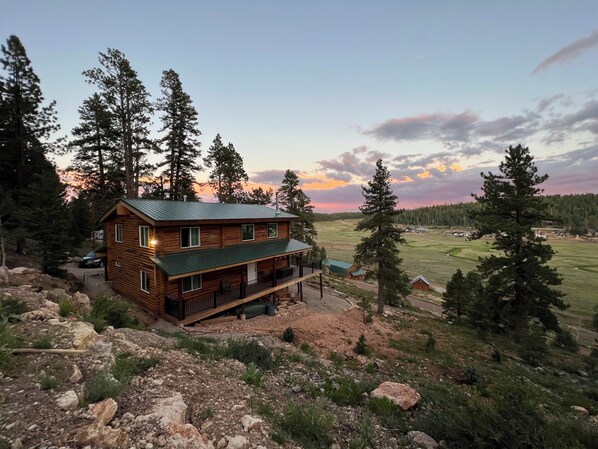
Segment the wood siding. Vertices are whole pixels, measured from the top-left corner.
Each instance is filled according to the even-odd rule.
[[[163,291],[162,276],[158,276],[159,272],[155,265],[149,258],[154,255],[153,247],[146,248],[139,246],[139,226],[149,226],[149,240],[156,238],[154,228],[137,216],[125,210],[122,215],[118,215],[111,220],[107,222],[106,230],[108,250],[107,267],[108,280],[112,282],[112,287],[115,291],[139,304],[145,309],[156,314],[161,314],[160,298]],[[141,290],[140,270],[147,271],[150,283],[149,294]],[[115,224],[122,224],[122,243],[115,242]],[[116,266],[117,261],[120,266]]]

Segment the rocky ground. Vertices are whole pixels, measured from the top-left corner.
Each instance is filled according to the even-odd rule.
[[[9,329],[19,341],[19,348],[47,348],[13,354],[11,368],[0,376],[0,435],[13,449],[24,448],[215,448],[219,449],[299,447],[291,438],[282,444],[273,425],[284,404],[291,402],[301,404],[313,401],[311,390],[325,379],[346,376],[359,379],[359,370],[347,370],[334,365],[328,357],[331,352],[338,353],[338,357],[352,359],[356,367],[372,362],[352,351],[362,333],[372,345],[387,340],[393,329],[389,324],[376,319],[369,326],[363,323],[363,312],[338,296],[325,307],[319,299],[319,292],[307,292],[308,304],[316,300],[316,307],[300,307],[278,316],[187,329],[188,336],[211,337],[210,344],[223,344],[229,340],[253,339],[269,351],[277,362],[277,368],[265,371],[261,387],[251,386],[242,380],[247,365],[231,358],[194,355],[176,348],[180,338],[167,332],[108,328],[99,334],[81,318],[90,307],[89,297],[74,291],[76,284],[50,278],[30,268],[10,271],[10,286],[0,287],[0,296],[24,301],[29,311],[14,319]],[[88,403],[86,391],[100,373],[109,372],[124,353],[136,359],[151,361],[149,369],[129,379],[124,389],[115,398]],[[364,418],[362,409],[331,404],[326,405],[336,424],[332,447],[346,447]],[[377,447],[432,447],[417,442],[426,436],[411,434],[412,446],[403,434],[374,421]],[[66,298],[72,302],[76,313],[66,317],[60,316],[58,303]],[[296,330],[297,343],[284,343],[279,336],[289,325]],[[420,399],[415,390],[400,394],[415,402],[400,407],[408,409]],[[386,362],[375,359],[372,365],[378,369]],[[380,373],[378,381],[388,380]]]

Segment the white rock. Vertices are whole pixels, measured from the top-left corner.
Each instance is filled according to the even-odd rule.
[[[94,329],[93,325],[91,323],[76,321],[69,324],[69,329],[73,336],[73,340],[72,344],[75,349],[88,349],[94,345],[98,336]]]
[[[64,410],[74,410],[78,407],[79,401],[77,394],[73,390],[69,390],[58,397],[56,402],[59,407]]]
[[[236,436],[228,439],[228,443],[226,447],[226,449],[245,449],[249,447],[249,441],[243,436],[238,435]]]
[[[14,275],[20,275],[33,274],[38,273],[38,270],[26,267],[18,267],[11,270],[9,270],[9,274]]]
[[[91,307],[91,303],[89,297],[85,294],[80,292],[76,292],[73,296],[73,300],[77,309],[81,310],[82,309],[88,309]]]
[[[112,419],[117,411],[118,405],[113,399],[109,398],[94,404],[91,407],[90,413],[94,418],[96,422],[100,425],[107,425]]]
[[[158,399],[154,406],[151,414],[159,419],[166,428],[170,423],[178,424],[183,424],[186,422],[187,412],[187,407],[180,392],[175,392],[173,396],[165,398]]]
[[[243,427],[246,432],[253,430],[258,430],[261,428],[263,421],[262,419],[253,417],[249,415],[244,415],[241,420]]]
[[[439,444],[435,440],[424,432],[416,431],[411,431],[406,434],[411,443],[411,447],[415,449],[439,449]]]
[[[589,415],[589,411],[585,408],[581,406],[574,406],[576,405],[572,406],[569,408],[573,411],[572,412],[578,415],[585,416]]]
[[[72,374],[68,377],[69,382],[73,383],[77,383],[81,381],[83,377],[82,373],[78,366],[76,365],[72,365]]]
[[[43,303],[43,308],[48,309],[55,313],[55,314],[59,314],[59,309],[60,311],[59,304],[56,303],[48,300],[44,300]]]
[[[420,396],[416,390],[405,384],[387,381],[382,383],[382,384],[371,393],[371,397],[383,397],[388,399],[400,407],[401,409],[406,410],[414,406],[420,400]]]

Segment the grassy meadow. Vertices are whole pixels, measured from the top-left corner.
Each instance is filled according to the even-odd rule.
[[[580,342],[593,343],[594,335],[587,331],[592,330],[592,316],[598,301],[598,243],[568,238],[549,239],[548,242],[555,252],[551,265],[557,268],[563,279],[562,289],[567,295],[566,300],[572,307],[559,313],[564,323],[574,328],[573,333],[581,326],[579,333]],[[491,240],[484,240],[469,241],[463,238],[444,235],[445,229],[432,229],[428,233],[422,234],[409,233],[403,234],[408,243],[400,249],[406,271],[410,277],[422,274],[436,287],[443,288],[457,268],[461,268],[464,272],[474,269],[480,256],[487,256],[491,251]],[[330,258],[351,262],[355,245],[364,234],[353,230],[358,220],[339,220],[331,222],[317,222],[318,243],[326,248],[327,253]]]

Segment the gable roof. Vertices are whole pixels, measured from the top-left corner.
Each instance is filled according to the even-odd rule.
[[[410,284],[413,284],[420,280],[427,284],[427,285],[431,285],[430,284],[427,280],[423,275],[419,275],[417,276],[411,280]]]
[[[282,239],[259,243],[254,243],[237,245],[220,248],[189,251],[151,257],[154,262],[172,279],[208,271],[241,265],[251,261],[255,261],[310,250],[312,246],[293,239]]]
[[[294,219],[298,216],[260,205],[211,203],[140,199],[123,199],[101,218],[102,222],[115,210],[118,204],[122,204],[154,222],[169,221],[208,221],[274,219]]]

